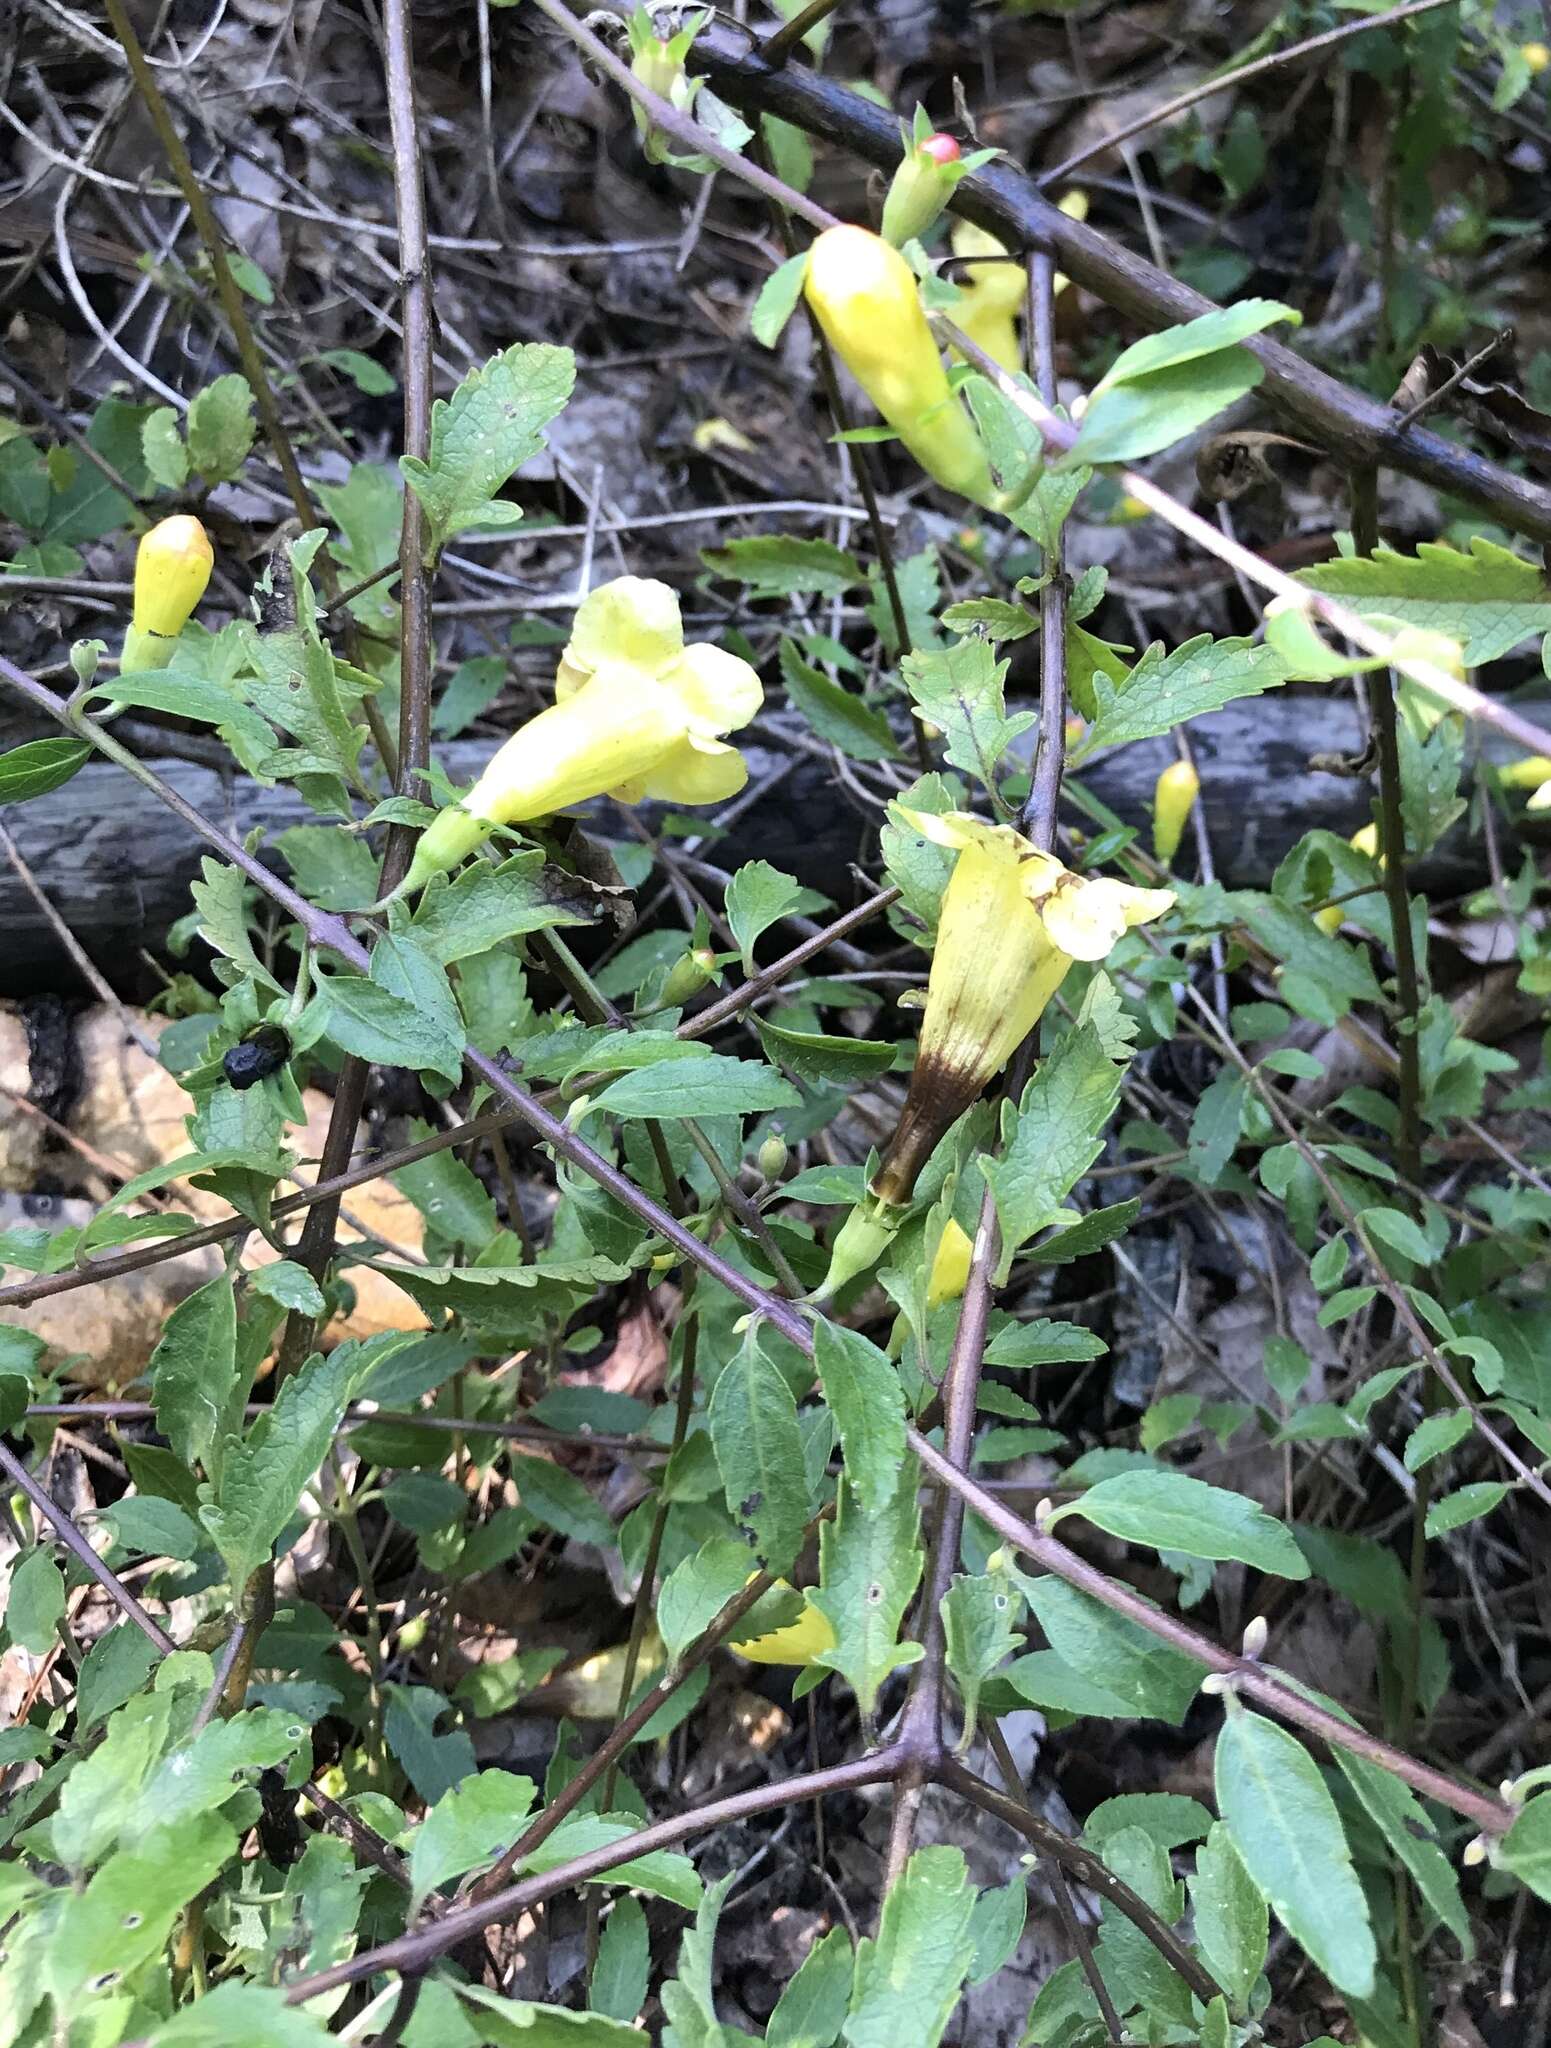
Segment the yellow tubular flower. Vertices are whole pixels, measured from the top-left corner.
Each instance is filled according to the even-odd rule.
[[[749,663],[708,643],[685,645],[677,595],[662,582],[625,576],[600,587],[583,600],[556,674],[556,703],[530,720],[506,742],[459,805],[444,810],[422,837],[403,890],[408,893],[470,854],[496,825],[527,822],[605,793],[629,804],[651,799],[683,805],[716,804],[737,793],[748,779],[743,757],[723,736],[748,724],[762,706],[762,686]]]
[[[1156,857],[1165,864],[1172,862],[1180,844],[1184,829],[1198,796],[1200,784],[1197,771],[1188,761],[1179,760],[1161,772],[1155,786],[1153,816],[1153,842]]]
[[[927,1288],[926,1307],[929,1312],[944,1302],[960,1299],[966,1287],[972,1259],[973,1242],[958,1223],[950,1216],[945,1226],[934,1256]]]
[[[732,1643],[731,1647],[737,1654],[752,1662],[773,1665],[810,1666],[821,1653],[836,1647],[838,1639],[831,1624],[821,1612],[805,1600],[801,1614],[795,1622],[757,1637]],[[776,1586],[789,1590],[781,1580]]]
[[[1551,757],[1532,755],[1520,758],[1504,765],[1497,771],[1500,782],[1508,787],[1538,790],[1547,780],[1551,780]]]
[[[989,507],[995,494],[985,451],[959,399],[951,392],[945,368],[921,307],[916,280],[903,256],[880,237],[858,226],[844,225],[826,230],[811,246],[804,285],[806,299],[826,338],[919,465],[945,487]]]
[[[206,591],[213,567],[213,549],[202,523],[192,516],[176,515],[163,520],[142,536],[136,555],[132,624],[125,637],[121,665],[124,673],[165,667],[171,647]]]
[[[996,236],[966,220],[958,220],[953,227],[952,246],[955,256],[975,260],[954,278],[964,297],[952,314],[955,324],[1012,375],[1023,369],[1023,356],[1015,321],[1025,305],[1027,282],[1023,266],[1015,261],[984,261],[1008,255],[1006,247]]]

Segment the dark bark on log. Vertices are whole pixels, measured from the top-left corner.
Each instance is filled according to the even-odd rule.
[[[189,883],[199,874],[200,843],[149,793],[111,764],[93,762],[59,791],[7,809],[6,823],[41,887],[115,988],[134,994],[146,986],[137,948],[161,952],[168,926],[190,908]],[[1264,885],[1294,840],[1315,825],[1348,836],[1370,818],[1369,784],[1309,768],[1310,754],[1356,755],[1364,744],[1358,714],[1347,696],[1280,696],[1246,701],[1192,722],[1191,735],[1202,779],[1203,804],[1220,879],[1234,886]],[[719,867],[762,857],[846,905],[854,896],[851,863],[874,854],[876,814],[869,817],[839,791],[827,760],[806,754],[709,849]],[[269,836],[314,818],[295,793],[176,759],[153,764],[194,805],[239,837],[259,825]],[[8,863],[0,861],[0,995],[73,987],[76,978],[50,927]],[[1163,740],[1130,747],[1082,772],[1082,784],[1129,822],[1146,829],[1154,780],[1173,752]],[[1465,887],[1486,874],[1480,847],[1458,832],[1416,877],[1433,890]],[[489,756],[494,743],[473,739],[440,749],[441,764],[455,782],[471,782]],[[788,757],[754,744],[746,749],[755,784]],[[630,836],[620,814],[604,802],[591,808],[596,828],[610,837]],[[1488,756],[1505,758],[1515,750],[1486,736]],[[1081,815],[1068,804],[1063,815],[1076,824]]]

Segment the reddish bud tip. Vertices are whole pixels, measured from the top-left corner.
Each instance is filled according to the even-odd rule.
[[[919,145],[921,153],[939,165],[946,166],[959,160],[961,153],[960,146],[956,139],[946,133],[937,133],[928,137]]]

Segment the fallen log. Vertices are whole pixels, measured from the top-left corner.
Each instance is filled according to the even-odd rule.
[[[133,995],[146,985],[137,949],[161,950],[169,925],[187,911],[203,848],[193,834],[149,792],[110,763],[91,763],[60,790],[7,809],[5,823],[39,887],[116,990]],[[1298,836],[1316,826],[1348,836],[1372,815],[1369,782],[1309,765],[1312,757],[1356,756],[1365,742],[1359,714],[1348,697],[1331,693],[1317,697],[1286,694],[1247,701],[1194,721],[1189,729],[1202,781],[1201,801],[1219,878],[1231,886],[1264,885]],[[876,816],[839,789],[829,761],[814,752],[791,756],[756,742],[746,748],[755,787],[780,767],[786,772],[711,845],[711,858],[728,870],[752,858],[763,858],[846,905],[856,892],[850,866],[873,851]],[[196,808],[239,838],[260,827],[269,841],[292,825],[317,821],[292,788],[263,788],[247,777],[173,758],[151,764]],[[0,995],[75,985],[58,936],[10,863],[0,858]],[[1127,822],[1146,829],[1155,776],[1174,757],[1168,741],[1134,745],[1081,771],[1080,783]],[[1486,877],[1482,846],[1459,830],[1416,873],[1417,884],[1436,891],[1461,889]],[[472,781],[494,750],[492,741],[470,739],[439,749],[440,762],[454,782]],[[620,811],[605,802],[588,808],[594,829],[606,836],[631,837]],[[1482,742],[1488,758],[1505,758],[1515,750],[1486,733]],[[1082,816],[1068,798],[1064,815],[1075,824]],[[1188,843],[1180,871],[1191,873]]]

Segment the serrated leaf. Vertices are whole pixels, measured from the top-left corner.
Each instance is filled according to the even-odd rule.
[[[514,1455],[508,1460],[521,1505],[542,1523],[575,1540],[591,1543],[605,1549],[614,1547],[614,1528],[606,1511],[596,1502],[580,1478],[561,1467],[534,1456]]]
[[[801,297],[808,259],[807,251],[802,251],[783,262],[762,284],[750,316],[750,329],[756,340],[768,348],[774,346]]]
[[[168,405],[152,410],[142,425],[142,454],[146,469],[155,482],[168,490],[181,490],[190,472],[189,455],[180,431],[178,412]]]
[[[733,1538],[720,1538],[704,1544],[682,1559],[666,1577],[657,1600],[656,1621],[670,1660],[676,1660],[750,1578],[754,1566],[747,1544]]]
[[[548,1258],[534,1264],[402,1266],[381,1259],[373,1262],[374,1269],[403,1289],[428,1313],[454,1312],[480,1331],[511,1333],[514,1342],[536,1341],[548,1316],[568,1316],[601,1286],[624,1280],[627,1269],[603,1257],[567,1260]]]
[[[763,534],[734,539],[719,548],[701,550],[701,559],[713,573],[744,583],[756,598],[811,594],[823,597],[840,597],[867,580],[853,554],[825,540],[784,534]]]
[[[1201,633],[1165,655],[1161,641],[1151,644],[1132,668],[1117,679],[1095,662],[1092,674],[1094,721],[1073,757],[1075,765],[1088,760],[1100,750],[1170,733],[1176,726],[1238,700],[1262,694],[1286,681],[1286,667],[1274,649],[1242,639],[1217,640]]]
[[[471,1256],[484,1251],[495,1239],[501,1227],[495,1206],[481,1181],[451,1149],[445,1148],[397,1170],[391,1177],[394,1185],[413,1203],[433,1232],[447,1243],[462,1246]],[[430,1127],[416,1120],[409,1129],[416,1142],[431,1136]]]
[[[450,1880],[490,1864],[518,1837],[538,1791],[532,1779],[499,1769],[490,1769],[474,1773],[449,1789],[436,1802],[416,1832],[410,1856],[411,1914],[416,1913],[429,1893]]]
[[[860,1333],[821,1317],[815,1324],[815,1363],[839,1433],[846,1475],[863,1509],[870,1514],[882,1512],[894,1496],[905,1455],[905,1402],[897,1370],[883,1352]]]
[[[989,640],[999,643],[1025,638],[1039,629],[1039,617],[1025,607],[995,598],[988,597],[959,601],[945,608],[939,621],[949,631],[966,636],[977,631]]]
[[[311,1740],[311,1728],[293,1716],[270,1708],[255,1708],[207,1724],[202,1730],[165,1751],[141,1789],[138,1799],[122,1817],[121,1833],[126,1840],[159,1826],[170,1826],[211,1814],[229,1801],[247,1773],[253,1775],[285,1763]]]
[[[324,2048],[332,2038],[320,2017],[288,2004],[283,1990],[235,1979],[215,1984],[203,1996],[145,2035],[146,2048],[231,2048],[232,2043],[241,2042],[244,2048]]]
[[[157,1828],[106,1861],[82,1891],[66,1898],[48,1951],[47,1978],[53,1997],[68,2011],[86,1983],[107,1979],[106,1990],[162,1949],[180,1910],[216,1877],[237,1844],[232,1826],[207,1815],[177,1825]]]
[[[1309,1576],[1309,1565],[1290,1532],[1248,1497],[1206,1484],[1180,1472],[1161,1468],[1120,1473],[1086,1489],[1077,1500],[1053,1511],[1051,1524],[1074,1513],[1119,1539],[1215,1560],[1232,1559],[1281,1577],[1300,1580]]]
[[[779,652],[782,673],[789,699],[819,737],[831,743],[850,758],[867,761],[897,758],[899,751],[884,713],[804,661],[791,640],[783,638]]]
[[[316,1354],[284,1383],[269,1410],[255,1420],[245,1437],[228,1436],[223,1449],[219,1493],[207,1482],[200,1490],[200,1518],[225,1563],[234,1592],[244,1588],[253,1571],[269,1558],[275,1542],[296,1509],[300,1494],[323,1462],[352,1394],[360,1363],[345,1346],[326,1357]]]
[[[733,1116],[799,1106],[801,1099],[794,1087],[764,1064],[711,1053],[697,1053],[688,1058],[673,1058],[619,1077],[593,1098],[593,1107],[616,1117],[670,1119]]]
[[[848,2010],[855,1964],[850,1936],[843,1927],[835,1927],[817,1941],[781,1995],[766,2029],[766,2048],[833,2048]]]
[[[564,1823],[520,1865],[521,1870],[540,1873],[556,1868],[580,1856],[625,1840],[640,1830],[636,1819],[618,1814],[582,1813]],[[620,1862],[594,1883],[628,1886],[669,1900],[687,1910],[694,1909],[702,1895],[702,1885],[689,1858],[676,1852],[654,1851]]]
[[[820,1589],[810,1595],[810,1604],[826,1616],[837,1637],[836,1647],[820,1652],[814,1664],[838,1671],[852,1687],[864,1717],[870,1720],[882,1681],[895,1669],[917,1662],[923,1653],[919,1644],[899,1641],[899,1629],[922,1572],[915,1472],[909,1461],[902,1461],[891,1497],[875,1515],[865,1512],[850,1485],[842,1483],[836,1517],[820,1533]]]
[[[1106,1054],[1096,1027],[1082,1024],[1066,1034],[1036,1071],[1016,1112],[1004,1107],[1004,1145],[1001,1158],[983,1160],[982,1171],[995,1199],[1003,1240],[996,1284],[1004,1284],[1013,1260],[1023,1245],[1052,1223],[1067,1220],[1066,1197],[1101,1152],[1103,1131],[1118,1099],[1123,1070]]]
[[[739,1350],[718,1377],[709,1406],[709,1424],[730,1515],[749,1541],[761,1566],[775,1573],[785,1572],[795,1558],[810,1510],[808,1483],[795,1402],[789,1385],[761,1347],[761,1326],[756,1325],[747,1332]]]
[[[1451,1532],[1494,1511],[1510,1490],[1505,1482],[1478,1482],[1461,1488],[1434,1501],[1427,1511],[1425,1522],[1425,1535],[1429,1538]]]
[[[800,1080],[817,1086],[852,1087],[887,1071],[895,1063],[895,1047],[890,1042],[798,1031],[756,1017],[753,1023],[770,1062],[789,1070]]]
[[[254,398],[246,379],[237,372],[220,377],[194,397],[186,418],[188,457],[193,467],[210,483],[229,482],[237,476],[253,444],[257,429],[253,414]]]
[[[1491,540],[1472,535],[1468,554],[1440,541],[1421,542],[1414,555],[1405,555],[1381,543],[1371,556],[1340,558],[1298,571],[1297,580],[1350,606],[1360,614],[1448,635],[1462,643],[1464,664],[1472,668],[1500,658],[1528,639],[1551,631],[1551,587],[1536,566]]]
[[[1036,712],[1007,715],[1003,693],[1008,663],[998,659],[989,643],[980,638],[957,641],[944,650],[916,650],[903,657],[901,671],[919,715],[944,733],[944,759],[992,787],[998,762],[1014,739],[1038,721]]]
[[[1283,1924],[1337,1988],[1360,1999],[1371,1996],[1375,1979],[1376,1951],[1365,1897],[1352,1865],[1350,1850],[1335,1805],[1311,1756],[1294,1737],[1259,1714],[1239,1706],[1230,1710],[1217,1740],[1214,1769],[1217,1804],[1237,1852],[1251,1878]]]
[[[454,879],[437,876],[420,896],[408,935],[444,967],[485,951],[507,939],[541,929],[589,924],[595,915],[563,873],[545,867],[541,853],[520,853],[498,864],[474,862]]]
[[[793,877],[760,859],[740,865],[729,881],[725,893],[726,918],[740,950],[746,973],[754,972],[753,947],[762,933],[797,908],[805,891]]]
[[[1390,1207],[1378,1206],[1362,1210],[1357,1219],[1364,1231],[1390,1250],[1426,1269],[1432,1267],[1434,1253],[1426,1237],[1413,1219],[1402,1211]]]
[[[842,2035],[849,2048],[897,2048],[906,2041],[914,2048],[938,2048],[976,1955],[971,1929],[976,1896],[968,1881],[963,1853],[955,1847],[940,1845],[915,1851],[884,1899],[876,1941],[863,1938],[856,1951],[854,1988]]]
[[[209,945],[236,963],[239,969],[274,994],[288,993],[258,957],[247,928],[244,906],[245,879],[240,871],[206,856],[201,861],[202,880],[193,884],[190,890],[199,916],[199,930]]]
[[[182,1462],[190,1468],[206,1461],[216,1441],[236,1379],[237,1308],[231,1279],[225,1272],[180,1302],[170,1315],[148,1366],[157,1424]]]
[[[1249,1091],[1249,1081],[1234,1069],[1224,1067],[1201,1094],[1192,1117],[1188,1139],[1188,1150],[1191,1166],[1207,1186],[1214,1186],[1231,1159],[1239,1139]]]
[[[451,397],[433,405],[429,463],[405,455],[399,463],[403,476],[425,505],[433,553],[451,537],[473,525],[511,525],[522,518],[520,507],[494,497],[513,475],[546,444],[543,429],[565,406],[574,384],[575,366],[571,350],[544,344],[516,344],[466,376]]]
[[[282,1260],[256,1268],[245,1275],[250,1292],[278,1302],[284,1308],[315,1317],[322,1314],[326,1306],[325,1296],[316,1281],[306,1268],[291,1260]]]
[[[961,1747],[967,1747],[974,1736],[981,1687],[1013,1649],[1020,1605],[1005,1574],[955,1577],[943,1599],[942,1612],[948,1665],[961,1691],[965,1728]]]

